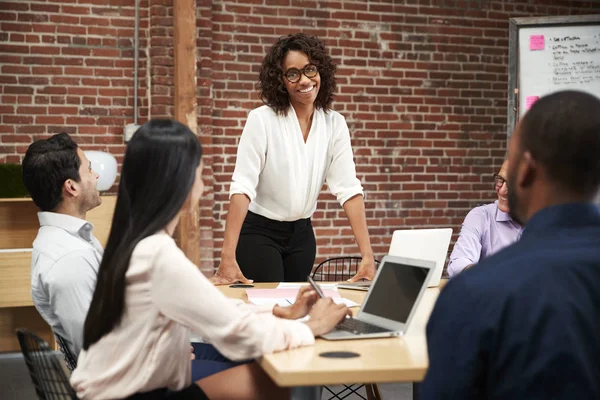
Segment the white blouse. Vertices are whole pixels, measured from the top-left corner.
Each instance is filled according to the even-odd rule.
[[[363,189],[359,180],[357,179],[349,132],[345,119],[340,113],[330,110],[326,113],[322,110],[315,110],[309,135],[305,144],[298,119],[292,106],[289,110],[287,116],[278,116],[272,108],[265,105],[250,112],[239,143],[236,164],[230,189],[230,197],[235,194],[246,194],[251,202],[248,210],[271,219],[281,221],[292,221],[311,217],[316,208],[318,196],[325,181],[330,191],[341,204],[358,194],[363,194]]]
[[[165,233],[158,233],[141,241],[134,249],[126,275],[125,307],[121,322],[113,330],[80,354],[77,367],[71,377],[71,382],[81,400],[124,398],[132,394],[166,387],[172,390],[180,390],[191,383],[191,357],[189,337],[190,329],[200,334],[224,355],[233,360],[253,359],[264,354],[314,343],[314,337],[309,327],[301,322],[277,318],[272,313],[272,307],[257,307],[227,298],[208,280],[177,246],[172,238]]]

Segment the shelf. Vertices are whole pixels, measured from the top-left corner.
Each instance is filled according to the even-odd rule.
[[[30,274],[31,268],[31,251],[23,251],[21,252],[0,252],[0,308],[11,307],[33,306],[33,302],[31,296],[31,278]]]
[[[21,202],[32,202],[32,199],[29,197],[20,197],[18,198],[0,198],[0,203]]]

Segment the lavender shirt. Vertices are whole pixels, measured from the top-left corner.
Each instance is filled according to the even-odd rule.
[[[462,225],[462,228],[458,239],[451,254],[447,269],[449,277],[455,276],[464,270],[466,266],[477,263],[481,259],[485,258],[497,252],[503,248],[515,242],[518,238],[521,232],[521,227],[517,222],[513,221],[509,214],[498,209],[497,200],[494,203],[474,208],[467,215]]]

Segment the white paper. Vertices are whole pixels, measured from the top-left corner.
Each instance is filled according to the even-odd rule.
[[[359,304],[349,299],[345,298],[335,298],[333,299],[336,304],[344,304],[348,307],[355,307],[359,306]]]
[[[248,300],[251,304],[263,306],[264,305],[278,305],[284,307],[292,305],[296,299],[280,298],[255,298],[253,297]],[[336,304],[344,304],[348,307],[354,307],[359,306],[359,304],[349,299],[345,298],[332,298]]]
[[[262,306],[265,305],[278,305],[284,307],[293,304],[293,301],[290,302],[290,301],[284,298],[257,298],[253,297],[248,299],[251,304]]]

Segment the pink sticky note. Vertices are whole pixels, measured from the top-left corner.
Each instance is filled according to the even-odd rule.
[[[544,35],[531,35],[530,38],[530,50],[544,50],[545,44]]]
[[[526,102],[525,106],[526,110],[529,110],[536,101],[539,100],[539,96],[527,96],[526,98]]]

